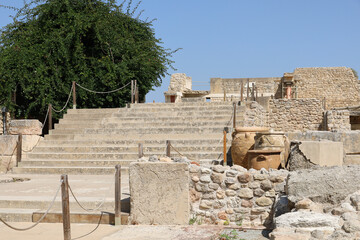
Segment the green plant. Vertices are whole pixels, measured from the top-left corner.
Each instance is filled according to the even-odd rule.
[[[203,221],[203,220],[202,216],[199,220],[198,218],[197,224],[199,225],[202,225]]]
[[[197,219],[197,215],[196,217],[194,214],[192,218],[190,218],[189,223],[189,225],[194,225],[192,224],[196,223]]]
[[[219,240],[244,240],[246,239],[239,238],[239,232],[234,229],[229,232],[225,232],[221,234],[220,233]]]
[[[225,220],[223,224],[224,225],[229,225],[230,224],[229,220]]]

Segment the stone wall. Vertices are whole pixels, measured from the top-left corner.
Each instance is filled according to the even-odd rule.
[[[359,91],[359,80],[355,77],[351,68],[343,67],[322,67],[320,68],[297,68],[294,72],[294,76],[297,81],[297,94],[298,98],[315,98],[321,100],[326,99],[326,109],[336,108],[334,107],[354,106],[359,105],[360,98]]]
[[[347,110],[328,110],[330,111],[326,111],[326,115],[327,130],[330,131],[349,131],[351,130],[350,117],[350,112]]]
[[[168,91],[179,92],[183,92],[186,90],[191,90],[192,88],[192,78],[188,76],[184,73],[176,73],[171,75],[170,84],[168,88]]]
[[[272,78],[211,78],[210,83],[210,94],[224,94],[224,88],[227,94],[236,94],[238,99],[240,94],[241,88],[242,83],[244,87],[244,96],[246,96],[247,86],[247,82],[249,79],[250,87],[252,87],[251,83],[254,83],[258,90],[258,96],[268,96],[275,95],[279,86],[281,78],[274,77]]]
[[[228,167],[224,167],[220,165],[213,166],[212,169],[191,164],[189,169],[191,178],[190,183],[191,216],[193,221],[198,223],[226,225],[238,225],[243,227],[262,228],[271,221],[270,213],[277,194],[284,191],[285,180],[288,174],[286,170],[257,171],[253,169],[247,170],[239,166]]]
[[[1,112],[0,114],[0,135],[4,134],[3,133],[3,116]],[[7,114],[7,119],[6,117],[7,121],[7,128],[8,130],[9,123],[11,119],[10,114],[9,112],[5,113]]]
[[[276,131],[283,131],[287,132],[296,131],[319,130],[322,128],[323,120],[323,108],[320,100],[316,99],[271,99],[269,102],[269,118],[268,116],[269,127]]]
[[[246,109],[244,115],[244,127],[267,127],[268,125],[268,114],[267,112],[259,103],[255,102],[246,102]]]

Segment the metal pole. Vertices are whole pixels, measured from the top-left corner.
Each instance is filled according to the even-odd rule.
[[[138,145],[138,157],[141,158],[144,156],[143,151],[143,145],[144,144],[140,143]]]
[[[224,166],[228,165],[227,164],[227,151],[226,142],[227,138],[226,137],[227,133],[224,129],[223,134],[224,134],[223,143],[223,154],[224,158],[223,163],[224,161]]]
[[[48,109],[49,107],[48,112],[49,110],[48,120],[48,124],[49,130],[52,130],[53,129],[52,124],[52,104],[49,104]]]
[[[17,148],[16,163],[16,167],[18,167],[18,163],[21,162],[22,158],[22,134],[19,134],[18,137]]]
[[[121,225],[121,167],[120,165],[116,165],[115,168],[116,169],[115,176],[115,225]]]
[[[134,95],[133,97],[134,89],[134,80],[131,80],[131,105],[134,101]]]
[[[61,178],[62,182],[61,186],[62,198],[62,210],[63,222],[63,226],[64,240],[71,240],[71,236],[70,217],[70,209],[69,200],[68,181],[68,176],[66,175],[62,175]]]
[[[233,105],[233,129],[237,128],[236,127],[236,102],[234,102]]]
[[[73,94],[73,109],[76,109],[76,104],[77,106],[76,101],[76,82],[74,81],[72,82]]]
[[[170,140],[166,140],[166,156],[169,157],[170,157],[171,153],[171,149],[170,148],[171,143]]]

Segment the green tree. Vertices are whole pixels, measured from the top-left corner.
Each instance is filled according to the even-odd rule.
[[[132,8],[132,1],[117,4],[115,0],[35,0],[18,10],[13,22],[2,29],[0,39],[0,103],[6,105],[15,113],[16,117],[44,117],[49,102],[57,109],[61,109],[66,101],[73,81],[89,89],[100,91],[107,91],[116,89],[127,84],[132,80],[138,80],[140,98],[155,86],[159,86],[163,77],[168,73],[168,69],[172,67],[171,55],[176,51],[163,48],[161,40],[156,38],[151,22],[139,19],[141,10],[137,17],[133,16],[139,7],[140,2]],[[99,95],[77,88],[77,105],[81,108],[120,107],[125,105],[130,99],[130,86],[115,93],[104,95]],[[59,118],[62,114],[58,114],[54,117]]]

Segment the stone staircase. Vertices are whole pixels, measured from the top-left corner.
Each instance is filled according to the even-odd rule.
[[[130,108],[110,109],[69,109],[68,111],[55,127],[30,153],[26,154],[18,167],[13,169],[13,173],[58,174],[113,174],[115,164],[121,164],[123,173],[127,173],[129,164],[138,159],[138,144],[142,142],[145,156],[157,155],[164,156],[166,149],[166,140],[170,140],[172,145],[183,155],[195,161],[218,159],[223,150],[223,130],[225,126],[232,127],[232,121],[233,107],[231,102],[207,103],[178,103],[166,104],[162,103],[140,104],[133,104]],[[237,106],[237,126],[242,125],[245,106]],[[178,153],[172,150],[171,157],[181,157]],[[227,137],[229,148],[231,136],[229,132]]]

